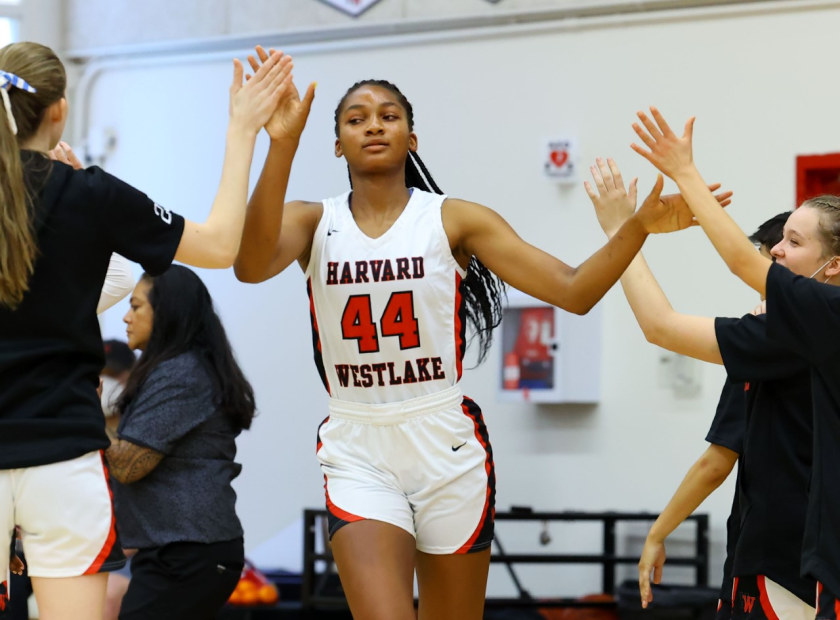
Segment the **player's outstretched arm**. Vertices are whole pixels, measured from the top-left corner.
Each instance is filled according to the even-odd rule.
[[[255,283],[264,281],[278,274],[296,260],[307,257],[313,236],[322,212],[321,203],[292,202],[284,205],[292,164],[315,97],[315,83],[310,84],[302,99],[292,79],[290,81],[265,127],[270,139],[269,151],[256,187],[249,201],[241,243],[234,267],[237,278],[244,282]],[[259,45],[256,49],[257,57],[249,56],[248,60],[253,70],[257,73],[275,51],[267,52]]]
[[[713,318],[685,315],[675,311],[650,270],[640,252],[621,277],[621,283],[632,310],[648,342],[683,355],[713,363],[722,364]],[[627,192],[617,166],[611,159],[606,163],[599,158],[596,166],[591,166],[594,188],[586,181],[585,188],[596,209],[601,216],[598,221],[609,238],[621,226],[621,213],[631,213],[636,209],[636,180],[631,181]],[[659,183],[645,202],[656,201],[661,203],[660,209],[666,212],[684,212],[688,208],[680,195],[662,196],[658,193]],[[733,192],[725,192],[715,197],[722,206],[728,205]],[[713,191],[718,190],[719,184],[709,188]]]
[[[586,314],[606,293],[615,283],[641,248],[648,234],[682,229],[693,225],[693,217],[687,206],[676,204],[665,205],[657,201],[648,201],[635,213],[626,204],[610,203],[607,208],[617,209],[619,213],[600,213],[596,205],[596,214],[599,219],[616,219],[622,222],[609,242],[578,267],[574,268],[522,240],[502,217],[484,206],[459,200],[451,199],[445,202],[444,221],[451,244],[457,256],[463,259],[474,255],[506,283],[528,294],[575,314]],[[661,191],[661,180],[657,183]]]
[[[649,150],[633,143],[632,148],[675,181],[697,220],[731,271],[763,296],[765,292],[767,274],[772,262],[756,252],[753,245],[727,213],[719,207],[693,162],[692,145],[694,118],[688,120],[682,137],[677,137],[658,110],[652,106],[651,111],[652,119],[642,112],[637,113],[643,126],[635,122],[633,127],[639,137]]]
[[[250,170],[257,133],[270,118],[291,80],[291,58],[275,54],[269,57],[252,79],[243,85],[243,66],[238,60],[234,60],[234,74],[230,92],[230,115],[221,181],[209,215],[204,223],[186,222],[175,259],[190,265],[207,268],[227,268],[233,265],[239,249],[245,217]]]
[[[690,469],[670,501],[649,531],[639,563],[639,583],[642,606],[646,607],[653,599],[651,588],[651,577],[654,584],[661,583],[662,570],[666,559],[664,542],[667,538],[687,517],[691,515],[708,496],[722,484],[732,470],[738,459],[737,453],[724,447],[712,444]]]

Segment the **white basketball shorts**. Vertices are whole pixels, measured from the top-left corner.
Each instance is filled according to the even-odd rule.
[[[326,501],[329,514],[330,536],[349,523],[361,520],[376,520],[397,526],[414,536],[418,551],[438,555],[477,552],[488,548],[492,543],[494,527],[495,475],[492,451],[481,411],[475,403],[462,395],[458,385],[435,394],[401,402],[373,405],[330,399],[329,416],[319,427],[317,453],[325,479]]]
[[[117,537],[111,493],[103,453],[93,452],[75,459],[42,466],[0,471],[0,575],[5,575],[9,564],[10,544],[16,525],[21,528],[21,536],[29,575],[33,577],[64,578],[111,571],[122,567],[126,561]]]

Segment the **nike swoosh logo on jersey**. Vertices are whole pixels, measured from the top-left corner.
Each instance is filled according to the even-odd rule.
[[[453,452],[455,452],[457,451],[467,443],[466,440],[464,443],[456,447],[454,446],[451,448]]]
[[[327,234],[329,236],[330,236],[334,233],[340,232],[338,231],[340,230],[330,229]]]

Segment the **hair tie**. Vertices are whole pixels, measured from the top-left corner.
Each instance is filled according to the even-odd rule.
[[[13,135],[17,135],[18,131],[12,110],[11,104],[8,93],[12,86],[33,94],[38,91],[20,77],[14,74],[0,70],[0,96],[2,98],[10,128]]]

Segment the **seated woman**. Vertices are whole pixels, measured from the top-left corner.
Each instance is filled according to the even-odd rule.
[[[106,453],[114,483],[116,516],[124,546],[139,549],[132,561],[132,577],[119,617],[125,620],[148,617],[210,619],[225,602],[237,585],[244,562],[243,530],[235,511],[236,496],[230,482],[240,474],[241,466],[234,462],[237,435],[250,426],[255,410],[253,391],[238,365],[206,287],[194,272],[182,266],[174,266],[158,277],[143,276],[132,294],[130,309],[126,315],[128,345],[143,352],[117,405],[122,417],[116,436]]]

